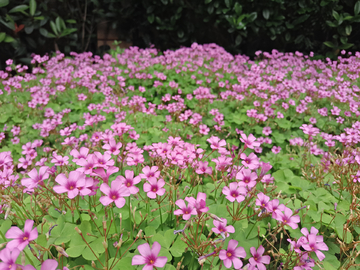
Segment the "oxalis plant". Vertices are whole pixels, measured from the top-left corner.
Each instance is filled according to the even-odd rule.
[[[161,53],[155,49],[140,49],[133,47],[114,57],[105,54],[103,58],[85,53],[66,58],[59,51],[53,57],[33,55],[33,73],[25,73],[26,68],[8,60],[6,70],[0,72],[0,184],[1,190],[0,213],[0,269],[225,269],[292,269],[296,270],[323,269],[357,269],[359,265],[359,177],[360,152],[358,148],[360,123],[358,119],[358,69],[360,53],[333,61],[317,61],[300,53],[258,52],[259,60],[251,61],[245,56],[232,56],[214,44],[204,45],[194,44],[190,47]]]

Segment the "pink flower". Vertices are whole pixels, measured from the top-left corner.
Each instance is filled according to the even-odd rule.
[[[241,159],[243,159],[242,164],[246,167],[252,170],[258,168],[260,163],[259,164],[259,159],[254,153],[250,153],[248,157],[245,153],[242,153],[240,156]]]
[[[191,216],[192,215],[196,215],[197,213],[196,209],[189,203],[187,207],[184,201],[185,200],[180,199],[175,202],[175,204],[181,209],[178,209],[174,211],[174,215],[183,215],[183,219],[185,220],[189,220]]]
[[[44,261],[41,266],[41,270],[56,270],[57,266],[58,266],[58,262],[56,260],[52,259],[48,259]],[[36,270],[36,268],[31,265],[27,265],[23,267],[22,270]],[[63,270],[68,269],[67,267],[64,267]]]
[[[111,138],[108,144],[105,144],[102,148],[109,151],[104,152],[107,153],[115,155],[117,155],[121,152],[120,151],[119,149],[122,147],[122,143],[120,142],[116,143],[115,139]]]
[[[158,181],[154,178],[149,178],[148,181],[150,183],[144,183],[143,188],[144,192],[146,192],[148,197],[152,199],[156,199],[156,195],[160,196],[164,195],[164,194],[166,190],[162,187],[165,185],[165,181],[163,179],[159,179],[159,181]]]
[[[274,154],[276,154],[280,153],[281,149],[281,147],[280,146],[276,147],[278,146],[273,146],[271,150]]]
[[[155,178],[155,179],[159,177],[160,175],[160,171],[158,171],[158,167],[156,166],[152,166],[151,168],[148,166],[147,166],[142,169],[142,171],[143,173],[139,175],[140,177],[149,181],[150,178]]]
[[[15,270],[19,268],[17,267],[21,267],[20,265],[16,264],[16,261],[20,253],[20,251],[19,249],[15,247],[13,250],[6,248],[0,251],[0,258],[2,262],[0,262],[0,269],[3,270]]]
[[[78,160],[77,160],[76,164],[83,167],[76,169],[76,171],[82,172],[86,174],[90,174],[93,173],[93,169],[97,164],[97,159],[94,154],[90,154],[85,158],[87,159],[82,158]]]
[[[244,200],[246,198],[242,195],[246,195],[247,192],[245,188],[243,187],[239,187],[238,183],[234,182],[233,182],[229,184],[229,187],[225,186],[222,191],[223,194],[226,195],[226,200],[227,198],[230,202],[234,202],[236,199],[239,203]]]
[[[257,194],[256,204],[254,204],[261,207],[259,208],[263,211],[267,210],[270,199],[271,198],[265,195],[265,194],[261,192],[262,193]]]
[[[202,124],[199,126],[199,133],[204,134],[202,135],[207,135],[210,130],[206,125]]]
[[[36,228],[32,229],[34,222],[33,220],[26,220],[25,223],[24,228],[24,232],[22,231],[17,227],[12,227],[6,232],[5,237],[9,239],[15,239],[7,243],[6,249],[12,251],[15,249],[19,249],[17,250],[22,251],[29,243],[29,242],[34,240],[38,238],[38,232]]]
[[[212,161],[216,163],[216,170],[220,171],[224,171],[226,170],[228,166],[232,165],[232,158],[230,158],[225,156],[221,156],[216,159],[212,159]]]
[[[235,231],[234,227],[230,225],[229,226],[225,226],[227,225],[227,220],[225,218],[221,218],[222,222],[221,222],[217,220],[213,220],[213,225],[214,223],[215,228],[212,228],[212,231],[215,233],[219,234],[224,233],[227,238],[229,235],[229,233],[234,233]]]
[[[55,181],[61,185],[59,186],[54,186],[53,188],[56,193],[63,193],[68,192],[68,197],[71,199],[75,198],[79,193],[81,188],[82,189],[81,196],[88,195],[91,191],[92,190],[86,188],[84,189],[82,188],[86,187],[86,178],[85,174],[82,173],[77,171],[71,171],[69,174],[69,178],[67,178],[64,174],[60,174],[56,177]]]
[[[154,266],[157,267],[164,267],[167,261],[167,257],[158,257],[159,251],[160,253],[161,246],[158,242],[154,242],[152,247],[150,250],[150,245],[147,243],[138,246],[138,249],[141,255],[135,255],[132,259],[132,265],[140,265],[145,264],[145,265],[142,270],[152,270]]]
[[[272,132],[271,128],[269,127],[264,127],[262,133],[267,136],[271,134]]]
[[[224,146],[226,146],[226,144],[225,140],[221,140],[217,137],[216,136],[212,136],[208,139],[207,140],[211,145],[210,144],[211,149],[216,150],[217,150],[223,147]]]
[[[197,167],[198,168],[194,171],[198,174],[202,174],[206,173],[211,175],[212,173],[212,167],[208,167],[208,163],[207,161],[201,162],[203,161],[198,161],[196,165]]]
[[[100,189],[107,196],[103,196],[99,199],[101,203],[105,206],[109,205],[110,203],[114,202],[115,204],[118,208],[122,208],[125,204],[126,201],[125,201],[124,197],[126,197],[130,196],[130,192],[128,188],[125,186],[123,184],[120,180],[114,180],[111,184],[111,188],[105,183],[101,184]]]
[[[250,249],[250,253],[254,256],[249,259],[250,266],[249,264],[248,270],[255,270],[256,268],[256,267],[260,270],[266,270],[266,268],[264,264],[269,264],[270,262],[270,256],[266,255],[262,256],[265,250],[263,246],[261,244],[260,246],[256,251],[255,247],[251,247]]]
[[[314,260],[311,258],[309,258],[309,254],[308,253],[304,253],[301,257],[299,262],[298,262],[297,266],[294,267],[293,270],[311,270],[314,268],[312,268],[315,264],[314,265]]]
[[[70,153],[70,155],[74,157],[72,160],[73,162],[77,163],[77,161],[81,159],[81,158],[86,159],[89,152],[89,149],[85,147],[81,147],[80,149],[80,153],[77,149],[73,149]]]
[[[221,250],[219,254],[219,258],[223,261],[223,263],[226,268],[230,268],[233,264],[234,269],[239,269],[241,268],[243,264],[241,260],[238,258],[244,258],[246,257],[246,253],[243,247],[237,247],[238,243],[239,242],[233,239],[229,241],[227,250]]]
[[[108,183],[109,176],[119,171],[119,168],[117,167],[109,167],[106,172],[106,174],[104,168],[99,168],[95,169],[93,173],[98,176],[102,178],[102,180],[106,183]]]
[[[46,166],[44,166],[39,169],[39,174],[36,169],[36,168],[33,169],[27,174],[31,177],[29,178],[24,178],[20,181],[22,185],[27,187],[24,191],[24,192],[29,191],[33,191],[34,187],[37,187],[39,183],[41,185],[42,185],[44,180],[49,178],[49,173],[46,171],[50,168]]]
[[[323,242],[323,236],[319,235],[316,235],[319,231],[314,227],[311,228],[311,233],[308,232],[307,228],[302,228],[301,231],[306,237],[300,237],[303,241],[302,247],[307,251],[311,251],[315,253],[320,261],[322,261],[325,257],[325,255],[319,250],[323,250],[327,251],[328,250],[328,246]]]
[[[186,197],[185,200],[189,202],[189,204],[197,210],[197,214],[200,215],[203,213],[208,211],[209,209],[210,208],[206,207],[206,193],[199,192],[197,196],[197,197],[196,201],[195,198],[191,197]]]
[[[122,184],[124,184],[126,188],[128,188],[130,192],[130,194],[135,194],[139,192],[139,187],[138,189],[135,185],[139,183],[141,180],[140,176],[138,176],[134,177],[134,172],[130,170],[126,170],[125,173],[125,178],[122,176],[118,176],[117,175],[116,180],[120,180]]]
[[[102,168],[106,169],[110,166],[113,166],[115,162],[115,161],[111,159],[111,155],[107,153],[104,153],[103,155],[99,152],[95,152],[94,154],[96,157],[96,167],[104,167]]]
[[[296,229],[298,226],[297,222],[298,223],[300,222],[300,218],[298,215],[294,216],[292,210],[289,208],[285,207],[284,214],[282,211],[278,210],[275,211],[276,215],[276,220],[280,221],[283,225],[287,225],[291,227],[292,229]]]
[[[241,142],[243,142],[245,145],[245,149],[247,148],[254,149],[254,147],[256,147],[260,146],[260,143],[258,142],[256,142],[256,140],[255,136],[251,134],[247,137],[243,132],[241,135],[242,138],[240,138]]]
[[[237,173],[236,178],[238,180],[239,180],[243,181],[239,183],[245,183],[243,184],[249,188],[250,188],[254,187],[256,184],[256,180],[258,177],[256,173],[251,171],[250,169],[244,169]]]

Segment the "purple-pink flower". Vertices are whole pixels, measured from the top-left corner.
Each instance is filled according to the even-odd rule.
[[[16,270],[16,269],[21,266],[15,263],[20,253],[20,251],[18,248],[14,248],[13,250],[8,249],[10,248],[6,248],[0,251],[0,260],[3,262],[0,262],[0,269],[3,270]]]
[[[103,196],[99,199],[101,203],[105,206],[109,205],[110,203],[114,202],[115,204],[118,208],[122,208],[125,204],[126,201],[124,197],[126,197],[130,196],[130,192],[128,188],[119,180],[113,180],[111,184],[111,189],[108,184],[105,183],[101,184],[100,189],[106,196]]]
[[[200,215],[203,213],[208,211],[209,209],[210,208],[206,207],[206,193],[199,192],[196,199],[192,197],[187,197],[186,196],[185,201],[188,201],[190,205],[196,209],[198,215]]]
[[[219,258],[223,261],[223,263],[226,268],[230,268],[233,264],[234,269],[239,269],[241,268],[243,264],[241,260],[238,258],[244,258],[246,257],[246,253],[243,247],[237,247],[238,243],[239,242],[233,239],[229,241],[227,250],[221,250],[219,254]]]
[[[221,234],[223,233],[227,238],[229,235],[229,233],[234,233],[235,231],[234,227],[230,225],[229,226],[225,226],[227,225],[227,219],[223,218],[221,218],[222,222],[221,222],[217,220],[213,220],[213,225],[214,223],[215,228],[212,228],[212,230],[214,233]]]
[[[241,135],[242,138],[240,138],[241,142],[243,142],[245,145],[245,149],[247,148],[254,149],[254,147],[256,147],[260,146],[260,143],[258,142],[256,142],[256,137],[252,134],[251,134],[248,136],[246,136],[243,132]]]
[[[226,200],[227,198],[230,202],[234,202],[235,200],[240,203],[242,201],[245,199],[245,195],[247,194],[246,188],[241,186],[241,187],[239,186],[237,182],[233,182],[229,184],[229,187],[225,186],[224,187],[222,191],[223,194],[226,195]]]
[[[155,267],[164,267],[167,261],[167,257],[159,257],[158,255],[160,251],[161,247],[161,246],[158,242],[154,242],[152,248],[149,247],[151,246],[147,243],[138,246],[138,249],[141,255],[135,255],[132,259],[132,265],[140,265],[145,264],[145,265],[142,270],[152,270],[154,266]]]
[[[275,210],[276,216],[276,220],[280,221],[283,225],[287,225],[294,229],[298,228],[298,223],[300,222],[300,218],[298,215],[294,216],[292,210],[289,208],[285,207],[284,212],[284,213],[280,210]]]
[[[266,270],[266,268],[264,264],[269,264],[270,262],[270,256],[266,255],[263,256],[263,254],[265,250],[263,246],[261,244],[260,246],[256,251],[255,247],[251,247],[250,250],[251,253],[253,257],[252,256],[249,260],[249,265],[248,270],[255,270],[256,268],[256,267],[260,270]]]
[[[38,232],[36,228],[32,229],[34,222],[33,220],[26,220],[25,223],[24,227],[24,231],[21,230],[17,227],[12,227],[6,232],[5,237],[9,239],[15,239],[7,243],[6,249],[8,249],[11,251],[17,248],[20,252],[21,251],[32,241],[38,238]]]
[[[69,174],[69,178],[67,178],[64,174],[60,174],[56,177],[55,181],[61,185],[59,186],[54,186],[53,188],[56,193],[63,193],[68,192],[68,197],[71,199],[75,198],[79,193],[81,189],[81,194],[82,196],[87,195],[91,192],[91,190],[87,188],[87,186],[86,175],[78,171],[71,171]]]
[[[196,209],[189,203],[187,207],[184,201],[185,200],[180,199],[175,202],[175,204],[181,209],[178,209],[174,211],[174,215],[183,215],[183,219],[185,220],[189,220],[191,216],[192,215],[196,215],[197,213]]]
[[[156,180],[156,178],[149,178],[148,181],[148,183],[144,183],[143,188],[144,192],[146,192],[148,197],[152,199],[156,199],[156,195],[160,196],[164,195],[164,194],[166,190],[162,187],[165,185],[165,181],[162,179]]]
[[[134,172],[130,170],[126,170],[125,173],[125,177],[121,176],[117,176],[115,180],[119,180],[129,189],[130,193],[131,194],[135,194],[139,192],[139,188],[134,185],[138,184],[141,180],[140,176],[138,176],[134,177]]]

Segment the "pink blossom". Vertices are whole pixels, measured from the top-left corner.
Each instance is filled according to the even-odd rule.
[[[21,251],[29,244],[29,242],[34,240],[38,238],[38,232],[36,228],[32,229],[34,222],[35,221],[29,219],[25,221],[24,230],[24,231],[21,230],[17,227],[12,227],[6,232],[5,237],[9,239],[15,239],[7,243],[6,248],[7,249],[11,251],[12,251],[17,248],[20,252]]]
[[[52,259],[47,259],[42,263],[41,268],[40,270],[56,270],[57,266],[58,266],[58,262],[56,260]],[[27,265],[23,267],[22,270],[36,270],[36,268],[31,265]],[[67,267],[63,267],[63,270],[68,270],[68,268]]]
[[[264,127],[262,133],[267,136],[271,134],[272,132],[271,128],[269,127]]]
[[[236,178],[237,180],[241,180],[242,183],[244,183],[244,185],[249,187],[250,188],[254,187],[256,184],[256,180],[258,177],[256,173],[251,171],[250,169],[243,169],[243,170],[238,173],[237,172]]]
[[[160,171],[158,171],[158,167],[156,166],[152,166],[151,168],[148,166],[147,166],[142,169],[142,171],[143,173],[139,175],[140,177],[149,181],[149,179],[154,178],[156,179],[157,178],[160,176]]]
[[[156,195],[160,196],[164,195],[166,190],[162,187],[165,185],[165,181],[163,179],[159,179],[159,181],[156,180],[156,178],[149,178],[148,181],[150,183],[144,183],[143,188],[144,192],[146,192],[148,197],[152,199],[156,199]]]
[[[197,214],[200,215],[203,213],[208,211],[209,209],[210,208],[206,207],[206,193],[199,192],[196,199],[192,197],[185,197],[185,200],[189,202],[189,204],[197,210]]]
[[[184,201],[185,200],[180,199],[175,202],[175,204],[181,209],[178,209],[174,211],[174,215],[183,215],[183,219],[185,220],[189,220],[191,216],[192,215],[196,215],[197,213],[196,209],[189,203],[187,207]]]
[[[281,147],[280,146],[276,147],[278,146],[273,146],[271,150],[274,154],[276,154],[280,153],[281,149]]]
[[[139,192],[139,188],[134,185],[138,184],[141,180],[140,176],[138,176],[134,177],[134,172],[130,170],[126,170],[125,173],[125,178],[122,176],[118,176],[117,175],[116,180],[120,180],[122,184],[124,184],[126,188],[128,188],[130,192],[130,194],[135,194]]]
[[[244,143],[245,144],[245,148],[255,149],[253,148],[256,147],[260,146],[260,143],[255,141],[257,140],[256,139],[254,135],[252,134],[251,133],[248,137],[243,133],[241,133],[241,136],[240,141]]]
[[[104,152],[109,154],[118,155],[120,152],[120,150],[118,150],[122,147],[122,143],[120,142],[116,143],[115,139],[111,138],[109,141],[109,143],[104,145],[102,148],[109,151]]]
[[[212,167],[208,166],[208,162],[207,161],[201,162],[203,161],[199,161],[196,163],[197,169],[194,171],[198,174],[210,174],[211,176],[212,172]]]
[[[117,167],[112,167],[114,166],[110,167],[109,167],[106,172],[105,172],[104,168],[98,168],[93,171],[93,174],[98,176],[102,178],[102,180],[106,183],[108,183],[109,176],[119,171],[119,168]]]
[[[226,238],[227,237],[229,236],[229,233],[234,233],[235,231],[234,227],[230,225],[229,226],[225,226],[227,225],[227,220],[225,218],[221,218],[222,222],[221,222],[217,220],[213,220],[213,225],[214,223],[215,228],[212,228],[212,231],[217,234],[219,234],[224,233]]]
[[[130,192],[128,188],[119,180],[114,180],[111,184],[111,188],[105,183],[101,184],[100,189],[106,196],[103,196],[99,199],[101,203],[105,206],[109,205],[110,203],[114,202],[115,204],[118,208],[122,208],[125,204],[126,200],[123,198],[130,196]]]
[[[243,265],[242,261],[238,258],[244,258],[246,257],[246,253],[243,247],[237,247],[239,241],[233,240],[233,239],[229,241],[227,250],[222,249],[219,254],[219,258],[223,261],[224,266],[227,268],[231,268],[232,264],[235,269],[240,269]]]
[[[256,169],[258,168],[260,163],[259,164],[259,159],[254,153],[250,153],[248,157],[245,153],[242,153],[240,156],[241,159],[243,159],[242,164],[246,167],[252,170]]]
[[[211,145],[210,144],[211,149],[216,150],[220,149],[221,147],[226,146],[226,144],[225,140],[219,140],[221,139],[215,136],[212,136],[208,139],[207,140]]]
[[[249,260],[250,266],[249,264],[248,270],[255,270],[256,268],[256,267],[260,270],[266,270],[266,268],[264,264],[269,264],[270,262],[270,256],[266,255],[263,256],[262,254],[263,254],[265,250],[263,246],[261,244],[260,246],[256,251],[255,247],[251,247],[250,250],[251,253],[253,257],[252,256]]]
[[[160,267],[158,268],[164,267],[167,261],[167,257],[159,257],[158,255],[160,251],[161,247],[161,246],[158,242],[154,242],[152,248],[149,247],[151,246],[147,243],[138,246],[138,249],[141,255],[135,255],[132,259],[132,265],[140,265],[145,264],[145,265],[142,270],[152,270],[154,266],[155,267]]]
[[[292,229],[296,229],[298,226],[297,222],[298,223],[300,222],[300,218],[298,215],[294,216],[293,217],[293,213],[291,209],[286,207],[284,211],[284,214],[281,210],[277,210],[275,211],[276,215],[276,220],[280,221],[283,225],[287,225],[291,227]]]
[[[234,202],[235,200],[240,203],[242,201],[245,199],[244,194],[245,196],[247,192],[245,188],[243,187],[239,187],[238,183],[234,182],[233,182],[229,184],[229,187],[225,186],[222,191],[223,194],[226,195],[226,200],[227,198],[230,202]]]
[[[16,270],[22,267],[21,266],[21,265],[16,264],[16,261],[21,251],[17,248],[15,246],[15,248],[11,250],[8,248],[2,249],[0,252],[0,258],[2,262],[0,262],[0,269],[3,270]]]
[[[47,172],[49,168],[50,167],[44,166],[39,169],[39,172],[37,172],[36,168],[32,169],[28,174],[30,178],[24,178],[21,180],[21,184],[24,186],[26,186],[26,189],[23,191],[25,192],[30,191],[34,191],[34,188],[38,186],[38,184],[43,185],[43,181],[49,178],[49,173]]]
[[[82,173],[77,171],[71,171],[69,174],[69,178],[68,178],[62,173],[58,175],[55,179],[56,182],[60,184],[59,186],[54,186],[53,188],[56,193],[63,193],[68,192],[68,197],[71,199],[75,198],[79,193],[81,189],[82,190],[81,194],[82,196],[87,195],[92,191],[86,187],[87,183],[86,182],[86,178],[85,174]]]

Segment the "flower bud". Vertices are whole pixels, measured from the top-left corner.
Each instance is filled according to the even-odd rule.
[[[106,240],[105,239],[102,243],[102,244],[106,251],[108,248],[108,244]]]
[[[140,228],[140,230],[136,236],[136,239],[141,238],[142,231]]]
[[[79,227],[75,227],[75,229],[81,236],[82,234],[82,233],[80,229],[77,228]]]
[[[208,213],[212,219],[216,220],[222,223],[224,222],[220,219],[220,218],[215,215],[211,213]]]
[[[54,245],[57,251],[62,255],[66,257],[70,257],[69,256],[62,247],[61,247]]]

